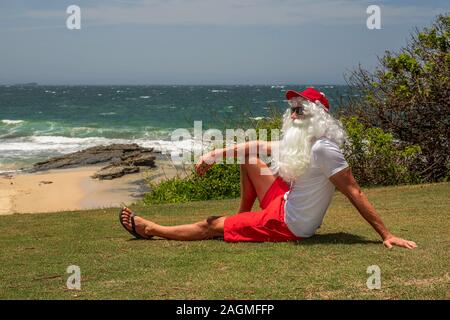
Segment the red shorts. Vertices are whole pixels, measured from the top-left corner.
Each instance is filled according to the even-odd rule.
[[[226,218],[224,222],[224,240],[227,242],[238,242],[242,241],[259,242],[280,242],[298,240],[302,239],[294,235],[288,228],[284,220],[284,195],[289,189],[288,185],[278,176],[268,190],[260,204],[262,211],[252,212],[243,212]]]

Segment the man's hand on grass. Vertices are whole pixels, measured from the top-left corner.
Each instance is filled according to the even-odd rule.
[[[199,176],[203,176],[212,166],[214,164],[215,160],[212,154],[208,153],[200,157],[200,158],[195,166],[195,169],[197,173]]]
[[[412,249],[417,248],[417,244],[415,242],[407,240],[394,236],[390,236],[383,241],[383,244],[389,249],[390,249],[394,246],[403,247],[403,248]]]

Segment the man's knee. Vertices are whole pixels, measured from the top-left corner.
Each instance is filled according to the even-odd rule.
[[[250,156],[244,159],[246,160],[242,162],[240,165],[241,170],[245,170],[249,168],[251,166],[257,166],[261,160],[256,156]]]
[[[211,216],[206,219],[206,220],[202,222],[202,228],[204,232],[205,238],[210,238],[219,237],[223,236],[223,229],[225,217],[219,216]]]

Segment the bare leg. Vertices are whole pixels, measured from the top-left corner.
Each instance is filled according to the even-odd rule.
[[[263,200],[264,196],[277,177],[273,175],[261,174],[261,172],[266,172],[269,170],[267,165],[263,161],[258,158],[253,158],[251,162],[255,164],[240,164],[241,176],[241,198],[238,213],[242,212],[246,212],[251,210],[253,205],[257,196],[260,202]]]
[[[145,238],[156,236],[172,240],[204,240],[219,237],[223,237],[224,231],[224,222],[226,217],[211,217],[196,223],[176,226],[162,226],[138,216],[134,216],[136,232]],[[267,191],[275,180],[277,176],[260,174],[268,169],[267,165],[260,159],[254,158],[251,164],[241,164],[241,200],[239,212],[243,212],[250,211],[256,198],[256,196],[261,203]],[[122,212],[122,221],[128,230],[132,229],[130,216],[131,212],[128,208],[124,208]]]
[[[211,217],[196,223],[176,226],[162,226],[135,215],[134,220],[135,220],[136,232],[146,238],[152,236],[156,236],[171,240],[182,240],[186,241],[191,240],[205,240],[219,237],[223,237],[224,231],[224,223],[225,217]],[[129,230],[132,228],[130,218],[131,211],[127,208],[122,210],[122,221]]]
[[[238,211],[238,213],[250,211],[253,206],[255,199],[256,201],[257,194],[254,186],[248,175],[247,170],[247,164],[240,164],[240,188],[241,186],[240,193],[240,205]]]

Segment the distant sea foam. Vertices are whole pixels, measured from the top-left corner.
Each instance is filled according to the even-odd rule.
[[[24,120],[13,120],[3,119],[5,120],[1,120],[1,124],[2,123],[6,125],[14,125],[21,124],[25,122]]]
[[[194,152],[202,149],[202,142],[196,141],[192,139],[188,139],[180,141],[137,139],[110,139],[102,137],[74,138],[59,136],[31,136],[5,140],[0,143],[0,152],[4,160],[6,160],[7,168],[0,162],[0,173],[17,171],[23,168],[30,167],[33,163],[47,159],[51,157],[61,156],[65,154],[76,152],[84,149],[96,146],[115,144],[128,144],[135,143],[142,147],[151,148],[164,154],[170,155],[173,153],[181,154],[183,150],[189,150]],[[21,160],[12,162],[13,158]]]

